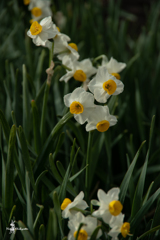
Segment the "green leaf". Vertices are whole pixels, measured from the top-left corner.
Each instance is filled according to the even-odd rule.
[[[23,127],[19,126],[19,137],[21,146],[23,159],[25,164],[26,169],[28,172],[29,177],[33,188],[36,193],[35,183],[33,173],[30,159],[28,150],[27,146],[27,142],[22,128]]]
[[[10,132],[10,128],[6,119],[2,111],[0,109],[0,120],[3,130],[7,143],[8,143],[9,139]]]
[[[137,240],[141,239],[146,236],[149,235],[149,234],[154,232],[160,229],[160,225],[158,225],[158,226],[151,229],[143,234],[139,237],[138,236]]]
[[[8,222],[10,223],[14,212],[16,208],[16,206],[15,204],[12,208],[11,213],[10,211],[9,221]]]
[[[142,206],[145,204],[148,199],[149,196],[153,185],[154,183],[153,181],[150,185],[144,198]]]
[[[93,232],[90,238],[90,240],[96,240],[97,238],[98,233],[101,228],[101,226],[100,226],[96,227],[96,228]]]
[[[44,206],[37,204],[35,205],[38,206],[40,209],[35,220],[33,226],[34,231],[41,215],[44,208]]]
[[[23,78],[23,126],[25,134],[27,137],[28,139],[29,129],[29,124],[30,120],[29,117],[29,107],[30,103],[29,98],[29,94],[27,93],[29,93],[28,89],[27,78],[26,66],[24,65],[22,66]]]
[[[39,236],[38,240],[45,240],[45,228],[43,224],[41,224],[39,230]]]
[[[34,100],[31,101],[31,102],[33,117],[33,126],[34,140],[34,144],[36,153],[39,154],[39,153],[41,149],[41,144],[40,129],[40,124],[38,110],[36,104]]]
[[[40,153],[37,160],[34,171],[37,172],[35,171],[40,171],[43,167],[44,164],[46,160],[46,156],[47,158],[50,152],[49,146],[50,142],[56,138],[57,134],[67,121],[72,117],[73,117],[73,113],[72,115],[69,111],[57,124],[53,129],[51,132],[51,133],[44,144],[44,145],[41,152]],[[50,147],[51,148],[52,148],[52,146]]]
[[[47,233],[47,238],[45,239],[50,240],[57,239],[57,234],[58,233],[57,229],[58,231],[57,226],[57,220],[56,215],[54,211],[54,209],[50,209],[49,216],[48,224]]]
[[[46,85],[44,93],[43,102],[42,109],[41,120],[40,127],[41,139],[42,143],[44,142],[45,138],[45,121],[46,117],[47,105],[48,98],[50,87],[51,84],[47,81],[46,80]]]
[[[140,151],[145,142],[146,141],[142,142],[142,143],[133,160],[129,168],[124,177],[120,187],[120,200],[122,204],[123,204],[127,191],[129,185],[130,179],[136,163],[140,153]]]
[[[56,214],[58,222],[58,223],[60,230],[61,234],[61,238],[65,237],[64,236],[62,229],[62,219],[61,212],[61,208],[58,195],[57,192],[54,191],[53,196],[54,210]]]
[[[41,54],[39,58],[36,70],[35,78],[36,92],[38,92],[40,85],[40,79],[42,74],[43,66],[44,59],[46,55],[46,52],[44,48],[41,52]]]
[[[149,154],[149,150],[148,150],[145,162],[142,169],[141,175],[140,175],[138,183],[136,189],[133,202],[132,205],[132,209],[131,216],[134,217],[135,215],[141,207],[142,203],[142,199],[144,187],[145,181],[146,173],[148,162]]]
[[[66,188],[69,180],[70,174],[70,163],[69,165],[66,172],[64,177],[63,180],[63,181],[60,188],[59,195],[60,202],[62,202],[64,200],[66,193]]]
[[[160,198],[157,204],[157,206],[153,219],[152,224],[152,228],[156,228],[154,227],[158,226],[159,222],[160,223],[159,219],[160,213]]]
[[[150,152],[152,138],[153,134],[153,132],[155,121],[155,114],[152,118],[150,130],[149,143],[149,150]]]
[[[131,228],[133,232],[133,229],[137,229],[135,228],[139,226],[139,224],[144,216],[155,200],[156,200],[160,193],[160,187],[148,200],[141,208],[137,213],[133,219],[132,218],[131,224]]]
[[[17,126],[13,125],[10,132],[9,142],[7,158],[6,171],[5,188],[5,208],[9,210],[10,211],[13,204],[13,191],[14,173],[14,162],[13,157],[14,159],[14,153],[16,137],[16,127]]]
[[[88,166],[89,165],[86,166],[78,172],[71,177],[70,177],[69,181],[71,182],[77,178]]]
[[[18,221],[18,223],[19,227],[23,229],[22,231],[21,229],[21,232],[24,238],[24,240],[34,240],[31,234],[28,229],[22,221]]]
[[[23,207],[26,207],[26,204],[18,189],[14,183],[14,185],[15,189],[17,193],[19,199],[22,204]]]
[[[27,226],[28,226],[30,231],[32,234],[33,235],[34,235],[33,222],[32,208],[31,204],[30,191],[30,184],[29,175],[27,171],[26,173],[26,187],[27,201],[26,200],[27,206]]]
[[[75,240],[78,240],[79,236],[79,233],[82,227],[86,225],[87,224],[81,223],[80,224],[78,228],[77,234],[76,235]]]

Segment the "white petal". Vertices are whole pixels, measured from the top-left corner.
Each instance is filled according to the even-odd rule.
[[[72,79],[73,75],[73,71],[70,71],[68,72],[59,79],[59,81],[63,81],[68,82],[71,77]]]
[[[101,189],[99,189],[97,193],[98,198],[101,203],[101,201],[104,202],[106,201],[107,194]]]
[[[118,188],[113,188],[107,192],[107,196],[111,196],[109,197],[113,200],[118,200],[119,199],[119,195],[120,189]]]
[[[101,103],[106,103],[108,98],[111,96],[106,92],[105,92],[103,88],[96,88],[94,91],[94,96],[97,101]]]
[[[29,29],[27,32],[27,35],[32,38],[36,38],[36,35],[32,35]]]
[[[74,114],[74,117],[76,120],[78,122],[82,125],[83,124],[87,121],[88,117],[88,115],[84,113],[84,110],[83,113],[79,114]]]
[[[103,83],[108,80],[111,79],[110,73],[109,75],[107,68],[105,67],[107,66],[103,66],[99,68],[97,72],[96,79],[97,82],[102,83]]]
[[[80,101],[80,95],[84,92],[86,91],[82,88],[80,87],[77,88],[72,92],[71,97],[73,101]]]
[[[115,59],[114,59],[112,56],[110,60],[107,64],[107,66],[106,64],[109,73],[118,73],[122,71],[126,66],[126,64],[124,63],[119,62]]]
[[[44,29],[46,30],[51,27],[53,23],[52,24],[52,19],[50,15],[49,17],[47,17],[41,20],[40,23],[40,24],[43,28]]]
[[[75,201],[79,201],[83,199],[84,197],[84,192],[82,190],[76,197],[74,200]]]
[[[45,42],[43,41],[42,40],[37,34],[36,38],[33,39],[33,43],[38,46],[43,46],[44,45],[45,47]]]
[[[94,122],[90,122],[88,123],[87,123],[86,127],[86,131],[91,131],[95,129],[96,129],[96,124]]]
[[[71,103],[72,103],[71,98],[71,93],[64,96],[64,104],[68,107],[70,107]]]
[[[124,89],[124,85],[120,80],[116,80],[117,87],[115,93],[114,91],[113,95],[117,95],[121,93],[121,91],[122,93]]]
[[[117,122],[117,118],[115,116],[111,115],[110,114],[109,120],[110,126],[114,126]]]
[[[80,101],[82,105],[86,108],[86,107],[90,108],[88,107],[94,107],[94,98],[93,94],[89,93],[85,91],[82,93],[81,93],[80,97]]]

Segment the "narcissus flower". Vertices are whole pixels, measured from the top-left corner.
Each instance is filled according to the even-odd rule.
[[[95,200],[92,200],[92,204],[94,205],[98,205],[99,207],[99,209],[93,212],[93,216],[102,218],[104,222],[110,225],[110,220],[113,219],[118,216],[121,212],[123,207],[121,203],[118,199],[119,199],[118,197],[120,190],[119,188],[111,188],[113,189],[109,190],[107,194],[102,190],[100,188],[98,191],[98,196],[99,202]]]
[[[68,38],[70,38],[66,35],[64,37],[64,35],[62,36],[58,36],[58,37],[54,39],[55,43],[54,50],[54,54],[58,54],[57,57],[60,60],[62,60],[64,56],[67,56],[71,58],[72,60],[73,61],[78,59],[79,57],[78,48],[76,44],[74,43],[68,43]],[[67,38],[65,37],[67,36]]]
[[[64,96],[64,102],[66,106],[70,108],[70,112],[75,115],[74,116],[75,120],[81,124],[84,124],[85,121],[87,121],[89,115],[95,106],[94,103],[94,98],[92,94],[85,91],[83,88],[79,87],[80,88],[77,88],[71,93]]]
[[[88,86],[89,90],[93,93],[96,100],[101,103],[105,103],[110,96],[112,95],[116,95],[120,94],[123,90],[124,88],[124,84],[119,80],[118,80],[112,75],[108,73],[106,66],[102,66],[104,67],[99,68],[95,77],[89,82]]]
[[[119,62],[115,59],[112,57],[111,57],[110,61],[107,60],[107,56],[106,58],[103,58],[102,62],[102,66],[106,66],[107,69],[110,74],[114,76],[118,79],[120,79],[120,75],[119,73],[126,67],[126,63]]]
[[[73,203],[69,198],[65,198],[62,204],[61,205],[62,215],[63,218],[70,218],[74,216],[77,212],[76,210],[72,210],[72,208],[78,208],[82,210],[86,209],[88,206],[86,202],[86,201],[83,200],[84,196],[84,193],[81,191],[74,200]]]
[[[67,73],[59,79],[61,80],[59,81],[64,81],[66,82],[72,77],[77,81],[83,82],[90,79],[88,78],[97,72],[97,69],[94,67],[93,67],[90,59],[84,59],[83,61],[79,62],[75,60],[76,61],[71,61],[71,59],[67,56],[65,56],[62,60],[62,64],[71,69],[71,71],[67,70],[66,69]]]
[[[31,11],[32,19],[35,19],[33,20],[38,21],[43,18],[50,16],[52,16],[52,12],[50,6],[51,2],[50,4],[50,1],[36,0],[37,1],[33,0],[35,1],[32,0],[29,6],[29,10]]]
[[[79,240],[85,240],[90,239],[91,236],[93,232],[97,226],[97,219],[91,216],[89,216],[85,217],[81,212],[77,212],[74,217],[69,220],[68,225],[68,226],[70,230],[68,237],[68,240],[75,240],[76,237],[78,232],[79,225],[82,223],[84,224],[80,230],[79,232],[78,239]],[[102,235],[102,231],[100,230],[99,229],[96,240],[97,239]]]
[[[126,236],[131,234],[129,234],[130,230],[130,224],[129,222],[125,222],[123,223],[124,218],[124,214],[121,214],[115,218],[112,218],[110,222],[110,227],[113,228],[109,231],[108,235],[112,237],[112,240],[118,240],[118,235],[121,233],[124,238],[128,237]]]
[[[55,31],[53,27],[53,23],[51,17],[46,17],[39,23],[36,21],[33,22],[31,26],[29,31],[27,33],[28,36],[32,38],[35,45],[40,46],[45,46],[47,40],[55,37],[57,33],[57,31]]]
[[[117,118],[114,116],[109,114],[109,110],[108,106],[96,106],[94,110],[91,113],[88,118],[88,124],[86,126],[86,131],[90,131],[96,129],[100,132],[104,132],[107,131],[109,127],[115,125],[117,122]]]
[[[54,38],[53,37],[54,43],[54,54],[56,54],[62,51],[64,42],[66,43],[66,42],[70,41],[70,39],[68,35],[61,33],[59,28],[54,24],[53,23],[53,28],[56,34]],[[45,45],[45,47],[49,48],[50,50],[52,47],[52,43],[51,41],[47,41]]]

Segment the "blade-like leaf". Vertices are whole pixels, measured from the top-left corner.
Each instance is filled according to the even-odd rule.
[[[133,160],[127,172],[126,173],[124,178],[121,184],[120,189],[120,200],[122,204],[123,204],[127,191],[129,185],[130,179],[131,176],[133,171],[139,155],[140,153],[140,151],[145,142],[146,141],[142,142],[142,143]]]
[[[10,132],[9,142],[7,158],[6,171],[6,175],[5,184],[6,182],[5,189],[5,208],[9,210],[10,212],[13,202],[13,191],[14,173],[14,162],[13,157],[14,159],[14,153],[16,137],[16,127],[17,126],[13,125]]]
[[[31,183],[34,190],[36,193],[35,183],[32,169],[31,162],[29,156],[28,148],[27,147],[27,142],[22,128],[20,125],[19,130],[19,137],[21,146],[23,159],[25,164],[26,169],[28,172]]]
[[[157,198],[160,194],[160,187],[148,200],[141,208],[137,213],[133,219],[132,218],[131,224],[131,228],[132,230],[139,226],[139,224],[146,213],[153,203]]]
[[[149,155],[149,150],[148,150],[145,162],[142,169],[141,175],[140,175],[138,183],[136,189],[133,202],[132,205],[132,209],[131,216],[134,217],[135,215],[141,207],[142,203],[142,199],[144,187],[146,174],[147,167]]]

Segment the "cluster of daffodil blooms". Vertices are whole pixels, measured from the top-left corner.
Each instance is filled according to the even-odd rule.
[[[78,196],[72,201],[66,197],[61,205],[62,213],[62,218],[69,218],[68,227],[70,231],[68,235],[68,240],[74,240],[78,232],[80,224],[83,224],[79,231],[78,240],[86,240],[90,238],[96,228],[103,225],[103,222],[109,225],[110,229],[109,232],[105,231],[105,234],[111,236],[113,240],[118,240],[118,235],[121,234],[125,239],[129,235],[130,229],[130,223],[124,221],[124,214],[121,213],[123,207],[118,197],[120,190],[119,188],[113,188],[106,193],[103,190],[99,189],[97,194],[99,201],[95,200],[91,200],[92,205],[99,206],[98,210],[92,212],[91,215],[84,216],[82,213],[88,207],[87,203],[83,200],[84,196],[84,192],[80,192]],[[99,239],[102,234],[102,230],[99,228],[96,239]],[[88,210],[86,213],[88,214]]]
[[[120,79],[120,73],[126,66],[126,64],[119,62],[112,57],[109,62],[105,55],[102,55],[102,61],[101,66],[98,66],[98,68],[94,67],[90,59],[85,59],[81,61],[78,61],[79,57],[78,48],[75,43],[68,43],[71,39],[66,35],[60,32],[60,29],[52,22],[51,15],[41,20],[40,22],[34,21],[31,26],[29,31],[27,32],[28,36],[32,38],[35,45],[40,46],[40,45],[48,48],[53,51],[54,56],[56,54],[58,59],[61,60],[62,64],[66,69],[66,74],[60,78],[60,81],[68,82],[72,78],[82,83],[82,86],[77,88],[71,93],[64,96],[64,102],[66,106],[70,108],[70,112],[73,114],[76,121],[83,125],[87,121],[86,131],[90,131],[96,129],[100,132],[104,132],[108,130],[109,127],[115,125],[117,122],[117,118],[109,113],[109,109],[107,105],[106,106],[94,105],[94,99],[100,103],[106,103],[108,98],[113,95],[117,95],[121,93],[124,89],[124,85]],[[90,77],[95,75],[91,81],[90,82]],[[92,93],[87,92],[88,88]]]
[[[51,53],[56,56],[62,63],[66,70],[66,74],[60,78],[60,81],[68,82],[72,78],[79,82],[81,82],[82,86],[77,88],[71,93],[64,96],[64,103],[70,110],[77,122],[81,124],[87,122],[86,131],[90,131],[96,129],[100,132],[104,132],[108,130],[109,127],[115,125],[117,122],[116,116],[110,115],[108,106],[95,105],[94,100],[100,103],[106,103],[108,98],[113,95],[118,95],[123,91],[124,85],[120,79],[119,73],[126,67],[126,63],[120,63],[112,57],[108,62],[107,56],[101,55],[102,60],[101,65],[96,68],[92,64],[91,59],[85,59],[81,61],[78,61],[79,57],[78,48],[74,42],[69,43],[71,39],[66,35],[60,32],[60,31],[52,21],[51,16],[49,16],[41,20],[40,22],[34,21],[31,26],[29,31],[27,32],[28,36],[32,38],[35,45],[49,48]],[[73,202],[67,198],[64,200],[61,206],[63,218],[69,218],[68,225],[70,231],[68,235],[69,240],[75,239],[75,237],[79,234],[77,240],[88,240],[98,225],[98,219],[101,224],[105,223],[108,224],[111,230],[107,233],[113,240],[117,240],[118,235],[120,232],[124,238],[129,234],[130,228],[130,223],[124,222],[123,224],[124,216],[121,212],[123,207],[118,198],[119,192],[119,188],[113,188],[106,194],[102,189],[98,190],[98,197],[99,201],[95,200],[92,200],[92,205],[100,206],[98,210],[92,212],[90,216],[85,216],[81,213],[88,207],[87,203],[83,200],[85,194],[82,192],[75,198]],[[99,229],[97,236],[97,240],[101,235],[103,230]],[[82,227],[78,233],[78,227],[82,223]],[[50,68],[54,66],[52,61]],[[90,79],[94,75],[91,81]],[[89,88],[90,92],[87,92]]]

